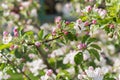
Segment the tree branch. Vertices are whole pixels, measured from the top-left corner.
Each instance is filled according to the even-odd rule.
[[[60,38],[61,37],[63,36],[61,35],[55,38],[42,41],[39,43],[44,43],[52,41]],[[34,45],[34,43],[27,43],[27,45]]]
[[[33,80],[24,72],[16,65],[14,63],[7,58],[9,57],[6,57],[3,53],[2,56],[4,56],[7,60],[9,64],[16,67],[20,72],[21,73],[29,80]]]
[[[46,53],[47,54],[41,47],[37,47],[36,45],[36,48],[41,56],[44,63],[45,64],[46,64],[48,69],[52,69],[54,74],[58,74],[57,73],[54,68],[51,67],[47,59]],[[41,43],[44,43],[52,41],[60,38],[61,37],[63,36],[61,35],[55,38],[42,41]],[[35,44],[33,43],[28,43],[28,45],[34,45],[35,47]]]
[[[45,52],[43,49],[36,46],[36,48],[41,56],[44,63],[45,64],[46,64],[48,69],[52,69],[54,74],[58,74],[57,73],[54,68],[51,67],[47,59],[47,55],[46,57]]]

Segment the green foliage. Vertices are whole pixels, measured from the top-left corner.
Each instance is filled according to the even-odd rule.
[[[91,44],[90,46],[99,50],[101,50],[101,48],[96,44]]]
[[[8,48],[13,44],[11,43],[7,43],[9,44],[1,44],[0,46],[0,50],[2,50]]]
[[[77,65],[82,64],[83,60],[83,53],[79,52],[75,55],[74,60]]]
[[[99,62],[100,60],[100,56],[97,50],[93,49],[90,49],[88,50],[91,55],[92,56],[96,57]]]
[[[71,80],[70,77],[69,73],[66,71],[62,71],[57,75],[56,80]]]
[[[108,66],[113,69],[109,69],[110,72],[105,74],[102,70],[97,74],[97,72],[95,72],[97,77],[101,76],[105,76],[103,80],[114,80],[119,76],[117,76],[120,72],[116,72],[120,70],[116,66],[116,59],[119,58],[119,54],[115,53],[119,53],[120,45],[119,47],[120,41],[120,0],[106,0],[103,2],[104,0],[97,0],[93,2],[89,2],[90,0],[84,1],[86,0],[72,0],[71,4],[68,3],[67,6],[73,10],[70,11],[72,16],[66,15],[70,17],[78,17],[80,21],[74,21],[69,20],[67,24],[67,19],[65,20],[61,20],[56,23],[52,25],[55,29],[55,33],[53,36],[52,30],[53,28],[45,26],[43,27],[47,28],[47,30],[41,29],[40,25],[40,21],[36,18],[40,15],[34,15],[38,12],[41,16],[41,12],[43,16],[43,14],[42,10],[37,10],[43,8],[43,6],[39,4],[36,0],[27,0],[31,2],[27,5],[21,3],[23,2],[27,2],[26,0],[20,1],[22,0],[0,0],[0,18],[1,20],[0,25],[0,76],[3,73],[7,73],[11,75],[11,78],[7,80],[31,80],[25,75],[28,75],[31,79],[32,80],[39,80],[42,75],[42,77],[46,76],[49,77],[54,80],[77,80],[77,78],[78,74],[86,76],[87,78],[82,80],[91,79],[95,77],[91,77],[86,74],[83,74],[89,66],[93,66],[94,68],[95,69],[90,71],[94,71],[97,67],[104,67]],[[12,40],[7,43],[9,44],[5,44],[2,40],[2,36],[6,37],[6,41],[9,37],[8,34],[12,36]],[[102,60],[101,61],[105,61],[104,64],[98,63],[93,59],[97,59],[99,62],[101,58]],[[35,71],[39,74],[35,77],[34,68],[32,73],[31,69],[35,67],[37,67]],[[14,27],[17,27],[17,30],[16,30],[8,31],[7,27],[10,27],[10,30]],[[54,72],[51,72],[52,76],[47,74],[48,69],[50,69]],[[84,44],[79,46],[79,47],[83,47],[81,49],[77,48],[79,43]],[[110,28],[109,24],[114,24],[114,28]],[[5,34],[1,34],[1,33],[5,31],[9,32]],[[34,64],[32,66],[28,65],[28,63]],[[14,36],[17,31],[18,36]],[[88,22],[87,27],[85,23],[85,22]],[[79,53],[75,54],[74,55],[74,51]],[[115,47],[116,48],[111,51],[113,47]],[[66,63],[63,63],[64,60],[66,60]],[[97,34],[96,31],[100,31]],[[37,61],[41,60],[41,62],[37,62]],[[17,70],[22,70],[23,72],[19,71]],[[100,46],[97,44],[100,43]],[[96,20],[96,22],[93,21]],[[60,25],[60,27],[57,26]],[[103,50],[103,52],[100,51]],[[72,53],[73,50],[73,55]]]
[[[41,29],[38,33],[39,40],[42,40],[43,39],[44,31],[42,30]]]
[[[77,39],[76,35],[71,33],[72,32],[68,32],[67,36],[66,34],[65,37],[68,41],[69,40],[74,41],[72,40],[77,40]]]
[[[93,42],[96,42],[98,40],[95,38],[89,38],[87,41],[87,45]]]
[[[105,73],[107,74],[105,75],[103,80],[115,80],[114,76],[109,73]]]

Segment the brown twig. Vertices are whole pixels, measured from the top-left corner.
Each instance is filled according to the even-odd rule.
[[[54,68],[51,67],[47,59],[46,52],[41,48],[36,46],[36,48],[38,51],[40,55],[41,56],[44,63],[45,64],[46,64],[48,69],[52,69],[54,74],[58,74],[57,73]],[[44,43],[52,41],[60,38],[61,37],[63,36],[61,35],[57,37],[55,37],[55,38],[42,41],[41,43]],[[34,45],[35,47],[34,43],[28,43],[28,45]]]
[[[46,64],[48,69],[52,69],[54,74],[58,74],[57,73],[54,68],[51,67],[47,59],[47,56],[46,56],[44,51],[42,50],[43,49],[36,46],[36,48],[41,56],[44,63],[45,64]]]
[[[57,37],[52,39],[42,41],[42,43],[48,42],[61,38],[59,37],[63,37],[61,35]]]
[[[39,43],[44,43],[52,41],[60,38],[61,37],[63,36],[61,35],[57,37],[55,37],[55,38],[42,41]],[[27,43],[27,45],[34,45],[34,43]]]

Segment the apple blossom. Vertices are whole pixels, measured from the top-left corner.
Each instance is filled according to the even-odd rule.
[[[106,16],[107,12],[106,10],[102,10],[100,9],[98,13],[99,13],[100,17],[103,18]]]
[[[59,16],[55,18],[55,23],[57,23],[57,24],[61,22],[62,18]]]
[[[2,39],[4,44],[8,44],[12,39],[12,38],[11,34],[5,31],[3,33],[3,39]]]
[[[50,76],[54,73],[53,72],[50,68],[49,71],[48,69],[46,73],[49,77]]]
[[[77,48],[81,50],[86,48],[88,46],[84,43],[79,43],[77,47],[79,47]]]
[[[3,36],[8,36],[10,34],[6,31],[4,31],[3,34]]]
[[[35,42],[35,46],[40,47],[41,43],[37,41]]]
[[[105,73],[104,74],[104,69],[100,68],[95,68],[94,70],[94,68],[90,66],[88,70],[85,70],[86,73],[88,77],[92,78],[94,80],[103,80],[103,77]]]
[[[98,22],[96,20],[92,20],[92,24],[96,24]]]
[[[61,28],[61,24],[57,24],[57,27],[60,28]]]
[[[5,0],[1,0],[0,15],[1,22],[0,23],[0,41],[1,39],[0,46],[0,80],[8,80],[6,79],[12,80],[15,78],[16,80],[20,79],[20,80],[24,79],[31,80],[33,79],[38,80],[92,80],[108,80],[119,79],[120,69],[120,59],[119,61],[120,55],[119,45],[120,41],[119,39],[120,35],[120,31],[119,26],[120,22],[119,17],[120,17],[119,12],[119,0],[115,0],[108,2],[107,1],[103,2],[98,0],[71,0],[62,4],[62,0],[59,2],[55,2],[55,5],[52,5],[53,2],[47,3],[49,0],[44,1],[45,5],[39,0],[11,0],[13,1]],[[61,11],[55,10],[58,9],[57,3],[61,5]],[[48,15],[50,10],[53,15]],[[20,76],[16,78],[14,77],[20,75]],[[54,21],[52,20],[55,16]],[[48,18],[49,20],[44,20]],[[45,22],[50,21],[50,23]]]
[[[55,36],[56,34],[56,28],[53,28],[52,31],[52,35]]]
[[[85,7],[86,12],[90,12],[92,9],[93,8],[89,5],[90,6]]]
[[[79,25],[80,23],[81,25],[82,21],[81,19],[77,19],[76,21]]]

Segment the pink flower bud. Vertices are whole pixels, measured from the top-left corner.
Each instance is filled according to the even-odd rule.
[[[55,36],[56,34],[56,32],[52,32],[52,35]]]
[[[10,48],[10,50],[13,50],[14,49],[14,45],[11,45]]]
[[[77,48],[81,50],[86,48],[87,47],[86,44],[82,43],[81,43],[76,47],[79,47]]]
[[[109,24],[109,28],[113,29],[114,28],[114,24]]]
[[[89,35],[89,31],[86,31],[85,34],[88,35]]]
[[[61,26],[61,24],[57,24],[57,27],[60,28]]]
[[[56,30],[57,29],[53,28],[52,33],[53,37],[54,36],[56,35]]]
[[[66,31],[63,32],[65,33],[63,34],[68,35],[68,32]]]
[[[62,18],[59,16],[55,18],[55,23],[58,23],[56,24],[60,23]]]
[[[10,48],[10,50],[14,50],[14,49],[18,48],[18,45],[11,45]]]
[[[35,46],[39,47],[41,44],[40,42],[36,41],[35,44]]]
[[[96,24],[98,22],[96,20],[92,20],[92,24]]]
[[[71,22],[68,21],[66,21],[65,24],[67,25]]]
[[[89,12],[93,9],[92,8],[91,6],[87,6],[86,8],[87,12]]]
[[[80,43],[77,47],[79,48],[77,49],[82,49],[83,47],[82,48],[82,43]]]
[[[85,48],[86,48],[86,44],[82,44],[82,47]]]
[[[49,71],[48,69],[46,73],[49,77],[50,76],[54,73],[53,72],[50,68]]]
[[[17,28],[16,26],[13,30],[13,32],[18,32]]]
[[[89,24],[89,22],[87,21],[83,23],[85,24],[83,25],[88,26]]]
[[[43,49],[47,52],[50,50],[47,48]]]
[[[18,37],[18,31],[16,26],[13,30],[14,36],[17,37]]]
[[[14,36],[17,37],[18,37],[18,32],[14,32]]]
[[[4,31],[3,34],[3,36],[7,36],[9,33],[6,31]]]
[[[76,22],[79,24],[83,23],[82,22],[81,18],[80,20],[79,18]]]

